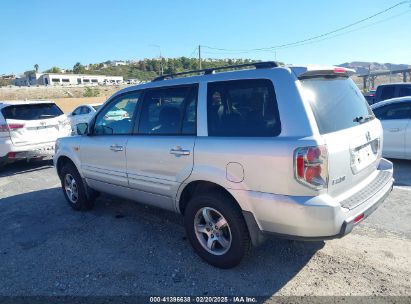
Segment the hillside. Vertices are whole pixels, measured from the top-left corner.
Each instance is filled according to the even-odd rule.
[[[411,68],[411,65],[405,64],[380,63],[376,62],[370,62],[355,61],[351,62],[348,62],[340,64],[337,66],[348,68],[355,69],[357,73],[357,74],[361,75],[364,74],[368,74],[369,70],[372,72],[383,71],[392,71],[404,69]]]
[[[165,74],[177,73],[180,72],[200,69],[198,59],[194,58],[181,57],[177,58],[145,59],[129,63],[125,65],[111,66],[110,62],[97,64],[90,64],[81,72],[88,74],[97,74],[117,76],[123,76],[124,79],[138,79],[142,81],[149,81],[157,76],[161,75],[161,70]],[[248,63],[254,62],[257,60],[245,59],[203,59],[201,68],[203,69],[208,68]]]

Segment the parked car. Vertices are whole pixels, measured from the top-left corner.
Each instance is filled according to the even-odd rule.
[[[98,109],[101,105],[102,104],[85,104],[79,106],[70,113],[68,115],[71,124],[72,132],[74,135],[76,132],[76,128],[77,124],[82,123],[88,123]]]
[[[31,100],[29,101],[0,101],[0,167],[7,163],[22,159],[28,159],[49,157],[54,154],[55,139],[70,135],[70,122],[58,106],[53,101],[41,101]]]
[[[139,80],[137,79],[128,79],[124,82],[126,82],[126,84],[138,84],[139,82]]]
[[[387,84],[379,85],[376,90],[374,98],[371,104],[377,103],[381,101],[394,98],[407,96],[411,96],[411,83],[390,83],[392,84]]]
[[[298,240],[322,240],[342,237],[373,212],[391,191],[393,183],[393,164],[381,157],[382,128],[358,89],[349,76],[352,71],[342,68],[279,67],[273,62],[262,62],[252,64],[228,67],[237,69],[247,66],[254,69],[217,73],[225,68],[218,68],[196,71],[203,75],[186,77],[182,74],[162,76],[149,83],[126,88],[113,95],[99,110],[89,124],[78,125],[79,133],[85,135],[57,140],[54,162],[67,201],[74,210],[90,210],[99,191],[181,213],[184,217],[185,228],[190,242],[199,256],[212,265],[223,268],[235,267],[241,261],[251,244],[258,245],[266,234]],[[106,115],[114,110],[121,109],[129,113],[120,120],[107,120]]]
[[[383,156],[391,158],[406,159],[411,159],[411,96],[408,97],[396,98],[383,101],[373,105],[372,108],[376,117],[381,121],[384,132]]]
[[[364,94],[364,97],[366,100],[370,105],[374,103],[375,96],[376,90],[369,90],[368,92]]]

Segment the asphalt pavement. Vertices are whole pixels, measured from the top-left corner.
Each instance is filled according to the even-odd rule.
[[[176,214],[107,195],[103,195],[98,198],[95,209],[88,212],[78,212],[71,209],[65,201],[59,181],[51,162],[19,163],[7,166],[0,174],[0,295],[102,295],[237,295],[263,296],[267,299],[276,295],[411,295],[411,263],[409,257],[411,250],[411,162],[395,160],[395,186],[392,193],[379,209],[362,223],[349,235],[341,239],[322,242],[300,242],[270,238],[262,246],[255,248],[239,267],[228,270],[217,269],[205,263],[195,254],[186,238],[181,217]]]

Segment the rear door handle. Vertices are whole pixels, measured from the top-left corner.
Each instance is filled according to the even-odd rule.
[[[115,152],[118,152],[123,151],[123,146],[115,145],[111,145],[110,147],[110,151],[111,150]]]
[[[400,130],[400,128],[392,128],[388,130],[391,132],[399,132]]]
[[[177,156],[186,155],[190,155],[190,151],[189,150],[185,150],[178,146],[179,147],[177,147],[170,149],[170,154],[173,154]]]

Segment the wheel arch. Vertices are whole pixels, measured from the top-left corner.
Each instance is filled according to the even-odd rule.
[[[238,201],[226,188],[222,186],[217,183],[205,180],[196,180],[188,183],[182,190],[180,195],[177,200],[177,208],[180,213],[183,214],[190,199],[197,193],[208,191],[220,191],[229,197],[233,199],[233,200],[242,211],[241,206]]]
[[[65,164],[70,163],[74,165],[74,166],[78,169],[76,170],[80,172],[77,167],[74,161],[72,160],[68,157],[64,155],[61,155],[57,160],[56,165],[56,169],[59,177],[62,169]]]

